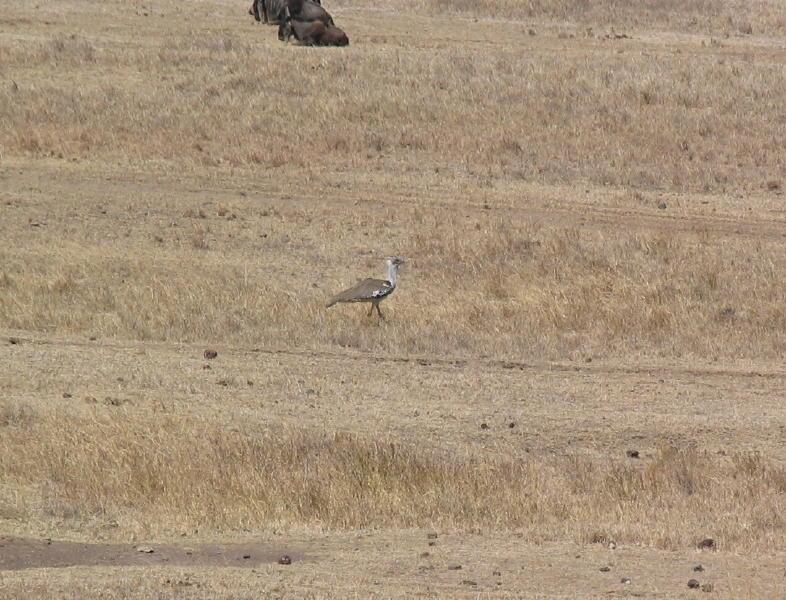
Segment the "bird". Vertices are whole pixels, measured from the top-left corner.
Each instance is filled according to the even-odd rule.
[[[360,281],[355,285],[333,296],[325,307],[329,308],[337,303],[360,302],[372,303],[368,315],[372,317],[375,307],[380,319],[384,319],[379,307],[380,302],[396,291],[398,268],[406,262],[403,258],[396,256],[387,256],[384,261],[387,271],[387,279],[368,278]]]

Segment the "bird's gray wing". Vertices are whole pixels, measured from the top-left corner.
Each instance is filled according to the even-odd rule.
[[[389,281],[371,278],[367,278],[359,282],[355,285],[343,291],[336,295],[328,302],[327,307],[340,302],[353,302],[370,301],[388,295],[393,289]]]

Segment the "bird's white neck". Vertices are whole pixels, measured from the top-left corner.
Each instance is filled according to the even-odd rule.
[[[387,261],[387,268],[388,270],[387,279],[390,283],[392,287],[395,287],[397,282],[397,276],[398,266],[391,261]]]

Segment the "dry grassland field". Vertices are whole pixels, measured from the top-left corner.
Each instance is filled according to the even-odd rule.
[[[0,599],[506,598],[786,598],[786,4],[781,0],[323,0],[351,41],[348,48],[308,48],[279,42],[276,27],[255,22],[246,0],[5,0],[0,15]],[[396,292],[380,306],[386,320],[367,316],[367,305],[324,306],[331,296],[363,277],[380,277],[388,254],[406,257]]]

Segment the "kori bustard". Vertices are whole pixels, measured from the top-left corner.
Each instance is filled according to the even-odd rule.
[[[375,307],[380,318],[384,319],[379,306],[380,302],[392,294],[396,288],[398,269],[405,262],[403,258],[395,256],[385,257],[385,263],[387,270],[387,280],[368,278],[360,281],[352,287],[337,294],[325,305],[328,309],[336,303],[359,302],[372,303],[368,315],[372,315]]]

